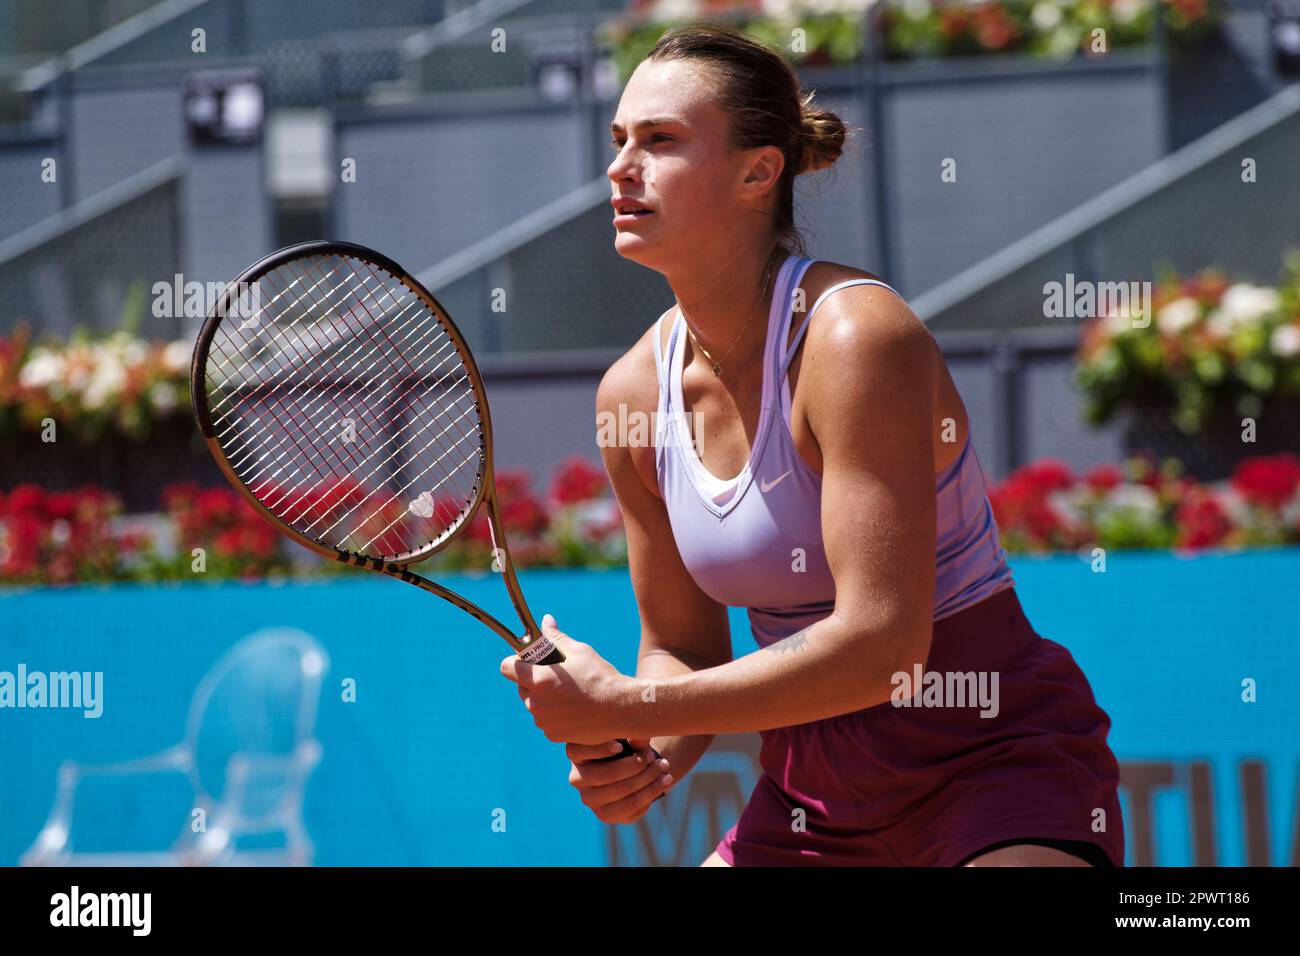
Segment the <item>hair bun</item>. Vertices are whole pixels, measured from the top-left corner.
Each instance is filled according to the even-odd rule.
[[[844,122],[834,113],[815,107],[812,102],[812,94],[807,94],[801,106],[801,121],[804,151],[800,174],[817,171],[833,165],[842,153],[847,131]]]

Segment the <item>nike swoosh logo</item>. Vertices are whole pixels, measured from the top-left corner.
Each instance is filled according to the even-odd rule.
[[[770,482],[760,481],[760,488],[762,493],[766,494],[786,477],[791,473],[792,469],[788,469],[786,472]]]

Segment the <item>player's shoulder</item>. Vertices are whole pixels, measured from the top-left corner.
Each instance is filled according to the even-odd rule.
[[[877,283],[888,281],[864,270],[830,261],[818,261],[809,267],[801,284],[805,294],[806,308],[816,306],[806,334],[805,356],[814,356],[814,363],[832,379],[845,374],[871,374],[882,370],[895,371],[904,368],[916,373],[928,373],[935,360],[937,346],[929,329],[915,314],[899,294]],[[870,279],[876,282],[843,287],[819,302],[824,293],[840,283],[855,279]]]
[[[870,301],[893,302],[905,306],[900,295],[893,291],[887,280],[868,271],[852,266],[825,260],[816,260],[806,270],[799,285],[805,294],[806,308],[812,308],[824,294],[840,284],[853,280],[871,280],[871,284],[858,284],[838,289],[818,305],[818,314],[824,309],[831,312],[841,311],[844,302],[859,303]]]
[[[616,410],[621,405],[629,408],[653,410],[658,406],[658,376],[655,355],[654,336],[661,326],[657,318],[630,348],[611,365],[604,375],[598,389],[597,402],[598,409],[605,411]],[[666,317],[670,312],[670,308],[660,318]]]
[[[857,267],[828,260],[813,260],[804,273],[801,283],[802,287],[810,291],[815,288],[820,292],[837,283],[853,279],[869,279],[881,282],[888,282],[881,277]]]
[[[886,280],[863,269],[819,259],[808,268],[801,283],[807,308],[816,308],[807,333],[809,341],[836,347],[869,350],[883,343],[931,338],[930,331]],[[858,279],[866,279],[874,281],[839,288],[822,300],[825,293],[841,283]]]

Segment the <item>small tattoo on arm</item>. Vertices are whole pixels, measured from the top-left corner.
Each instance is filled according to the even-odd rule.
[[[788,637],[775,642],[766,648],[779,654],[787,654],[799,651],[808,646],[808,641],[805,630],[796,633]]]

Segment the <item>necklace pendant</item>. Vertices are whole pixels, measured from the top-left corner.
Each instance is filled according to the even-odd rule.
[[[721,372],[720,365],[715,363],[712,367],[713,372],[716,376],[720,377],[720,370]]]

